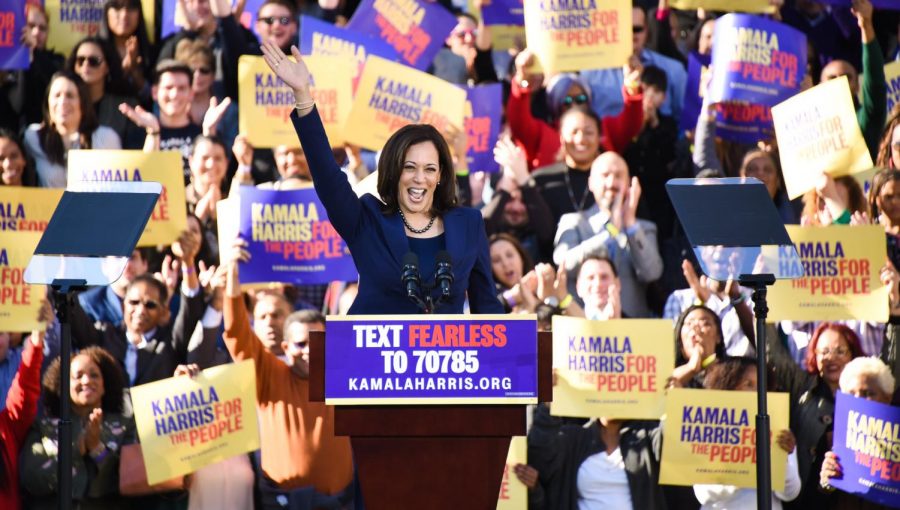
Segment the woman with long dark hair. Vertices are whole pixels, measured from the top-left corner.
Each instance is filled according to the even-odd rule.
[[[148,99],[150,95],[148,78],[153,67],[155,57],[153,48],[150,42],[142,10],[142,0],[109,0],[104,4],[102,17],[98,37],[112,44],[118,56],[125,79],[129,82],[135,92],[140,94],[143,99]]]

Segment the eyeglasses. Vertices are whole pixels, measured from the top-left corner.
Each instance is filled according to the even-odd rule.
[[[685,328],[691,328],[698,327],[702,329],[707,329],[713,326],[713,321],[706,319],[700,319],[696,320],[685,321],[682,326]]]
[[[847,348],[843,347],[839,347],[834,349],[826,348],[816,351],[817,356],[825,357],[832,354],[836,357],[843,357],[847,356],[850,352]]]
[[[571,106],[573,103],[579,105],[585,105],[588,101],[588,96],[585,94],[580,94],[573,96],[566,96],[563,100],[563,104],[566,106]]]
[[[212,73],[212,69],[208,67],[198,67],[191,70],[196,73],[198,72],[201,74],[207,75]]]
[[[457,30],[450,34],[457,38],[463,39],[464,38],[468,35],[474,37],[476,36],[477,32],[474,30]]]
[[[645,27],[643,26],[633,26],[632,29],[633,33],[636,34],[642,33],[645,29]]]
[[[91,67],[95,68],[100,66],[104,61],[102,57],[96,56],[75,56],[75,66],[78,67],[82,66],[86,62],[90,68]]]
[[[126,301],[130,306],[135,307],[139,305],[143,305],[146,309],[150,310],[154,310],[159,309],[161,305],[157,302],[152,300],[145,300],[143,301],[135,299],[130,299]]]
[[[260,21],[270,26],[274,24],[276,21],[283,26],[287,26],[293,22],[293,19],[289,16],[282,16],[278,17],[272,16],[263,18],[259,18],[259,22]]]

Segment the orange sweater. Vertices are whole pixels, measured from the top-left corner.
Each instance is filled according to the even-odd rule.
[[[239,296],[224,300],[225,342],[235,362],[253,358],[255,362],[262,471],[280,487],[289,490],[312,485],[322,494],[335,495],[352,482],[353,468],[349,437],[334,436],[334,409],[326,404],[308,401],[308,381],[295,375],[285,363],[266,350],[251,328],[243,300]]]

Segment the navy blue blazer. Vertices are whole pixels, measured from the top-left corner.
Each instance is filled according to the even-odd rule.
[[[407,296],[401,281],[402,259],[411,250],[402,221],[398,212],[386,215],[382,211],[383,203],[369,193],[359,198],[352,189],[347,178],[336,163],[318,112],[314,110],[300,119],[294,110],[291,117],[307,159],[317,194],[326,209],[329,220],[347,244],[359,274],[358,294],[348,313],[352,315],[377,314],[417,314],[421,311]],[[446,249],[450,254],[454,276],[451,299],[437,308],[436,313],[461,314],[467,293],[472,313],[504,313],[495,291],[483,218],[480,212],[471,208],[455,207],[443,215]]]

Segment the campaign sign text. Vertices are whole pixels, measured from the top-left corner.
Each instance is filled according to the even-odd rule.
[[[331,225],[326,213],[313,188],[290,190],[267,190],[243,185],[240,189],[240,235],[248,244],[251,260],[240,265],[240,278],[242,283],[281,282],[299,284],[322,284],[334,281],[356,281],[358,273],[344,241]]]
[[[758,16],[746,14],[728,14],[716,20],[712,59],[713,74],[709,92],[711,102],[738,101],[761,105],[772,106],[798,93],[805,72],[807,44],[804,34],[786,25]]]
[[[900,506],[900,408],[852,396],[838,391],[836,397],[833,442],[832,450],[838,457],[843,476],[839,479],[831,478],[830,485],[845,492],[858,495],[867,500],[894,508]]]
[[[499,171],[499,165],[494,161],[493,150],[498,140],[501,120],[502,100],[502,88],[500,84],[491,84],[467,88],[467,114],[464,122],[467,134],[467,154],[468,168],[470,172],[495,172]]]
[[[456,18],[438,3],[420,0],[363,0],[356,9],[346,28],[357,33],[366,34],[383,40],[399,54],[403,63],[423,71],[431,64],[436,54],[444,45],[444,41],[456,25]]]
[[[27,332],[44,327],[37,319],[45,289],[44,285],[30,285],[24,281],[24,272],[42,235],[42,232],[29,232],[4,232],[0,239],[0,331],[9,332]]]
[[[8,0],[0,9],[0,70],[15,70],[28,69],[30,62],[29,49],[21,41],[21,35],[25,22],[25,0]]]
[[[326,326],[326,353],[325,396],[327,404],[338,405],[377,404],[516,404],[537,403],[537,330],[534,316],[511,317],[506,315],[423,315],[419,316],[377,316],[329,317]]]

